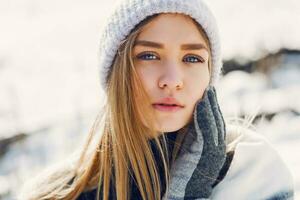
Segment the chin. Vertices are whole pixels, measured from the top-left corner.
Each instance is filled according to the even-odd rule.
[[[186,115],[181,115],[179,116],[167,116],[169,117],[164,116],[162,117],[160,116],[156,118],[155,129],[156,131],[161,132],[174,132],[179,130],[187,125],[191,120],[192,119],[191,116],[187,117],[184,116]]]
[[[166,124],[161,124],[161,126],[159,127],[157,131],[162,132],[173,132],[178,130],[182,128],[183,127],[184,127],[184,124],[182,124],[182,126],[174,126],[175,123],[170,123]]]

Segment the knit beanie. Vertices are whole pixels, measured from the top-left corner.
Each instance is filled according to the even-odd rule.
[[[100,51],[99,60],[100,82],[102,89],[106,90],[108,78],[112,64],[114,58],[121,43],[136,25],[147,17],[155,14],[164,13],[181,13],[189,16],[196,20],[196,22],[200,24],[209,39],[211,50],[211,55],[212,65],[209,85],[216,86],[221,70],[222,65],[221,54],[221,48],[217,24],[214,16],[203,0],[120,0],[113,8],[111,13],[107,17],[105,21],[100,39]]]

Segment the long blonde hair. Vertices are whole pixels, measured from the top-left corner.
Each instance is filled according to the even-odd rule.
[[[107,200],[109,195],[111,180],[116,184],[116,198],[122,200],[130,199],[130,187],[129,180],[130,176],[134,176],[141,195],[144,200],[149,199],[161,199],[161,184],[157,167],[153,153],[149,144],[149,137],[154,140],[163,162],[164,172],[165,176],[166,190],[168,190],[169,180],[169,168],[171,164],[175,159],[187,129],[182,128],[176,139],[175,145],[172,155],[172,160],[169,164],[166,142],[164,134],[156,132],[153,127],[154,122],[153,112],[147,105],[151,104],[148,96],[143,87],[135,69],[132,58],[132,52],[135,41],[143,26],[159,14],[155,14],[147,18],[136,26],[121,44],[115,57],[109,74],[105,102],[91,129],[86,142],[80,153],[73,156],[68,165],[64,163],[50,170],[45,171],[32,181],[34,184],[25,185],[19,199],[27,200],[48,199],[54,200],[59,199],[71,200],[75,199],[83,192],[98,188],[97,199],[102,199]],[[204,37],[207,44],[209,46],[209,41],[201,26],[193,20],[199,29],[200,34]],[[211,71],[211,56],[209,56],[209,71]],[[148,123],[147,128],[142,122],[142,118]],[[99,190],[103,195],[101,198]]]

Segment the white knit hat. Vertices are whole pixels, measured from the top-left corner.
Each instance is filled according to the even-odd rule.
[[[100,53],[99,57],[100,78],[102,89],[106,90],[108,75],[115,55],[120,45],[122,40],[124,40],[133,28],[140,22],[148,16],[160,13],[180,13],[188,15],[195,19],[202,27],[208,37],[211,46],[212,66],[210,82],[209,85],[216,85],[220,74],[222,65],[221,54],[221,48],[217,24],[215,18],[210,10],[202,0],[122,0],[113,8],[112,12],[108,17],[105,22],[100,40]]]

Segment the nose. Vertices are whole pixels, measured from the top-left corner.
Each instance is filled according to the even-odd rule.
[[[167,88],[170,90],[177,90],[182,89],[183,85],[183,74],[179,67],[169,66],[171,67],[166,67],[159,79],[159,87],[162,89]]]

